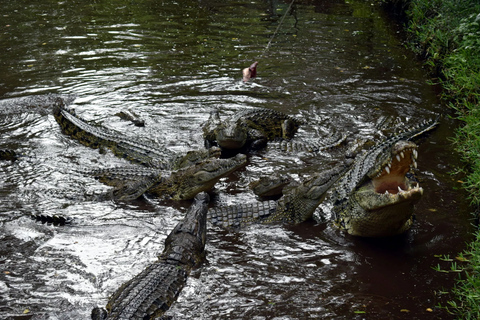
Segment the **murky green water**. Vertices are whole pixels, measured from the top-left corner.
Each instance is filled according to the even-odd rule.
[[[200,126],[215,107],[225,116],[245,108],[257,106],[283,111],[310,122],[299,133],[300,138],[326,134],[332,127],[347,132],[350,139],[375,139],[391,131],[382,124],[390,116],[400,119],[390,124],[396,129],[419,122],[435,113],[445,113],[418,62],[404,49],[393,28],[386,23],[376,6],[364,1],[296,1],[265,55],[261,56],[290,2],[268,1],[11,1],[5,0],[0,15],[0,98],[19,98],[50,93],[77,96],[72,105],[80,116],[131,137],[156,141],[178,151],[203,148]],[[434,255],[455,254],[463,249],[470,227],[468,203],[456,179],[448,174],[459,162],[447,140],[456,124],[446,117],[438,129],[420,141],[419,180],[426,193],[417,207],[415,227],[406,234],[395,239],[369,240],[350,237],[324,224],[309,222],[294,226],[252,226],[235,233],[209,227],[207,248],[209,261],[193,275],[169,314],[178,319],[399,319],[452,318],[434,307],[443,299],[438,293],[452,285],[455,276],[431,270],[440,261]],[[62,134],[47,107],[42,114],[28,108],[18,99],[0,103],[0,148],[13,148],[27,156],[13,163],[0,161],[0,317],[18,319],[87,319],[93,306],[104,305],[115,289],[157,258],[166,236],[185,212],[190,202],[166,203],[153,199],[142,199],[131,203],[97,202],[63,195],[102,192],[109,188],[74,171],[125,164],[124,160],[86,148]],[[246,185],[263,173],[284,172],[297,178],[328,167],[344,158],[345,147],[313,156],[307,154],[291,155],[269,149],[251,156],[248,167],[219,182],[212,192],[215,206],[256,200]],[[39,224],[28,217],[30,213],[60,214],[76,218],[72,226],[58,227]],[[135,112],[147,121],[144,128],[135,127],[114,115],[125,108]],[[258,78],[246,84],[241,82],[241,70],[259,59]]]

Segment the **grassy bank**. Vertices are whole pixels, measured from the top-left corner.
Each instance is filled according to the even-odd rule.
[[[465,172],[464,188],[469,192],[473,208],[480,208],[480,0],[384,0],[391,8],[404,15],[406,28],[409,37],[408,46],[418,54],[425,62],[432,72],[432,78],[444,88],[442,97],[447,105],[456,111],[457,118],[463,121],[463,126],[456,131],[453,141],[466,167],[458,169]],[[448,309],[462,319],[480,319],[480,233],[477,232],[475,241],[469,245],[467,250],[459,259],[467,262],[460,274],[460,278],[453,291],[456,299],[449,302]]]

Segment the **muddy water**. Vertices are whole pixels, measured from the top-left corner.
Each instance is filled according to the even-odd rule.
[[[203,147],[200,127],[214,108],[219,108],[223,117],[250,107],[265,107],[285,112],[308,121],[298,136],[311,140],[341,129],[348,135],[350,144],[319,154],[287,154],[271,148],[249,156],[249,166],[220,181],[212,192],[213,206],[257,200],[246,185],[262,174],[281,172],[297,179],[341,161],[351,146],[373,140],[444,111],[419,64],[406,50],[377,7],[365,1],[296,1],[265,55],[261,57],[289,3],[280,1],[82,1],[2,1],[0,49],[0,97],[4,98],[0,105],[0,148],[12,148],[25,155],[15,162],[0,161],[0,317],[14,319],[87,319],[93,306],[105,304],[110,293],[149,264],[163,248],[165,238],[185,212],[190,202],[168,203],[149,197],[126,203],[90,199],[88,195],[109,191],[107,187],[78,173],[75,169],[108,167],[127,164],[113,155],[86,148],[61,133],[49,110],[49,98],[43,95],[50,93],[73,97],[71,105],[80,116],[132,138],[155,141],[179,152]],[[463,249],[470,230],[469,209],[457,177],[448,174],[460,163],[447,139],[456,125],[446,116],[437,130],[420,140],[418,178],[426,193],[416,208],[416,223],[410,231],[396,238],[367,240],[348,236],[324,223],[305,222],[297,226],[272,225],[251,226],[234,233],[211,227],[208,232],[208,262],[194,273],[169,314],[177,319],[399,319],[452,318],[435,305],[446,302],[441,292],[452,285],[455,275],[435,272],[431,267],[441,263],[436,255],[454,255]],[[29,218],[30,213],[58,214],[74,217],[74,223],[63,227],[41,224]],[[133,111],[145,120],[145,128],[138,128],[114,115],[123,110]],[[242,83],[240,70],[259,59],[258,76],[253,82]]]

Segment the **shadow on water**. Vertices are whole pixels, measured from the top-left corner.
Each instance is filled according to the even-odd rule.
[[[213,206],[256,201],[247,184],[261,175],[283,173],[299,179],[343,161],[350,145],[370,142],[445,112],[416,59],[404,49],[396,33],[376,6],[364,1],[296,1],[260,63],[256,80],[243,84],[240,71],[260,57],[291,1],[101,1],[90,2],[6,0],[2,2],[0,72],[0,149],[13,148],[22,156],[15,161],[0,161],[0,317],[12,319],[87,319],[93,306],[105,305],[109,294],[157,258],[167,235],[182,217],[191,202],[171,203],[148,197],[134,202],[95,201],[84,195],[108,192],[108,187],[78,173],[78,169],[103,168],[127,164],[124,160],[85,147],[62,134],[49,109],[49,93],[75,96],[71,105],[81,117],[131,138],[159,143],[176,152],[203,148],[201,126],[216,107],[223,118],[250,107],[266,107],[290,114],[308,122],[298,133],[299,138],[311,139],[339,129],[347,134],[347,144],[314,156],[303,153],[292,155],[268,148],[249,155],[249,166],[221,180],[212,191]],[[361,239],[349,236],[324,223],[306,222],[296,226],[270,225],[252,226],[233,232],[210,227],[208,231],[208,262],[193,275],[169,313],[174,319],[433,319],[454,318],[436,306],[447,298],[440,292],[450,289],[457,274],[433,271],[442,255],[454,256],[465,247],[471,231],[468,201],[457,176],[450,175],[460,163],[448,140],[457,124],[446,115],[437,129],[419,140],[418,180],[426,192],[416,207],[415,226],[404,235],[386,239]],[[37,223],[28,217],[33,213],[73,216],[75,223],[61,227]],[[145,127],[136,127],[115,115],[126,108],[145,120]]]

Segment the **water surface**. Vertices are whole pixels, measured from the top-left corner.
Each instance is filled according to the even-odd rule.
[[[332,166],[343,159],[352,144],[372,141],[445,111],[418,62],[403,47],[397,33],[374,4],[367,1],[296,1],[266,52],[262,56],[290,1],[103,1],[88,2],[7,0],[2,4],[0,48],[0,149],[12,148],[26,156],[15,162],[0,161],[0,316],[13,319],[88,319],[93,306],[104,306],[110,294],[124,282],[138,273],[162,251],[166,236],[182,218],[191,202],[164,202],[149,197],[126,203],[93,200],[87,196],[104,192],[109,188],[75,170],[126,165],[124,160],[85,147],[62,134],[49,109],[49,93],[70,97],[71,105],[81,117],[132,138],[154,141],[179,152],[203,148],[201,126],[216,107],[223,118],[245,108],[264,107],[282,111],[308,121],[298,135],[309,140],[339,129],[347,134],[350,144],[319,154],[287,154],[271,148],[249,156],[249,166],[220,181],[212,192],[213,206],[257,200],[246,185],[263,174],[280,172],[298,179]],[[191,278],[169,313],[176,319],[396,319],[453,318],[435,306],[444,299],[440,292],[452,286],[455,275],[435,272],[431,267],[440,262],[435,255],[454,255],[464,248],[470,230],[469,209],[457,178],[448,174],[460,163],[447,139],[457,124],[445,116],[439,128],[419,141],[418,177],[425,193],[416,210],[416,223],[408,233],[392,239],[359,239],[343,234],[326,223],[305,222],[297,226],[274,225],[250,226],[235,233],[208,227],[207,261]],[[40,224],[29,218],[30,213],[66,215],[75,219],[71,225],[62,227]],[[146,121],[145,128],[138,128],[114,115],[123,109],[133,111]],[[258,78],[248,83],[241,83],[241,70],[258,59]]]

